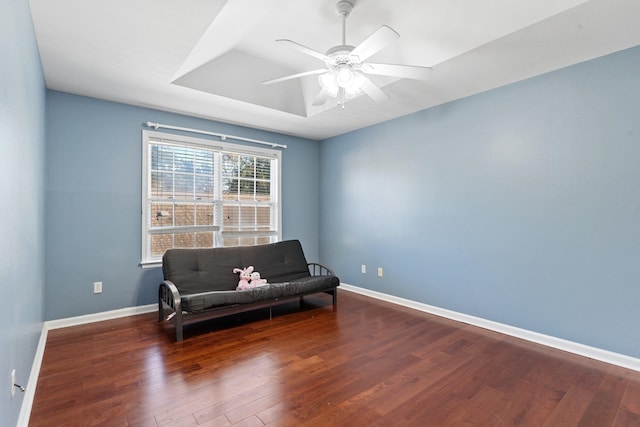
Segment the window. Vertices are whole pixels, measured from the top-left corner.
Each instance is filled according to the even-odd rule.
[[[263,244],[280,240],[280,203],[279,199],[280,151],[246,146],[149,131],[143,131],[142,252],[142,265],[157,265],[168,248],[201,248]]]

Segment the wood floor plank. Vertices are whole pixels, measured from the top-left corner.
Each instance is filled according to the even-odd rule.
[[[589,369],[580,374],[564,395],[558,404],[553,409],[550,415],[542,426],[546,427],[577,426],[591,401],[596,393],[597,387],[604,376],[603,370]]]
[[[269,321],[268,311],[260,310],[187,326],[183,343],[175,343],[173,327],[167,322],[156,323],[154,313],[49,331],[30,421],[31,427],[72,426],[174,427],[197,426],[458,426],[640,426],[640,373],[606,364],[348,292],[340,291],[340,306],[333,307],[329,295],[307,297],[302,308],[294,301],[274,308],[274,317]]]
[[[621,408],[635,415],[640,416],[640,379],[636,378],[633,376],[630,378],[621,403]]]
[[[611,426],[618,427],[640,427],[640,416],[625,410],[620,409],[618,412]]]
[[[578,425],[581,427],[594,427],[604,425],[612,425],[618,410],[628,383],[628,379],[623,376],[612,374],[606,374],[599,386],[598,390],[587,407]]]

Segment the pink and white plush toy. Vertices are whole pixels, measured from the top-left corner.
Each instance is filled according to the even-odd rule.
[[[234,268],[233,273],[239,273],[239,277],[240,279],[237,286],[236,290],[244,290],[256,287],[250,283],[251,278],[251,274],[254,269],[253,265],[248,267],[244,269]]]
[[[255,271],[250,274],[251,279],[250,284],[250,285],[256,287],[269,285],[268,284],[266,279],[261,279],[260,274],[259,272]]]

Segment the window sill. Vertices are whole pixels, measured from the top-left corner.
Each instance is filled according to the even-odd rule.
[[[142,269],[147,269],[159,267],[162,267],[162,262],[161,260],[158,260],[154,261],[141,261],[140,264],[139,264]]]

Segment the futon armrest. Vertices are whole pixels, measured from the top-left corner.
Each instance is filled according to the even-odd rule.
[[[308,263],[308,267],[311,275],[314,276],[321,276],[328,275],[335,276],[335,273],[329,268],[321,264],[317,263]]]
[[[164,280],[159,287],[159,301],[163,302],[177,313],[181,313],[181,297],[179,292],[176,286],[172,282],[168,280]]]

